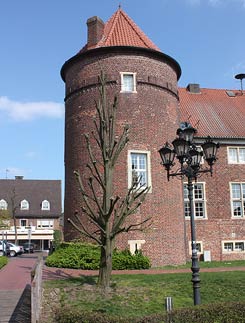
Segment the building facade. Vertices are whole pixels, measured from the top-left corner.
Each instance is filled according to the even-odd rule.
[[[207,90],[208,94],[197,85],[189,85],[186,90],[178,88],[178,80],[181,74],[180,66],[174,59],[160,51],[120,7],[106,24],[98,17],[88,18],[88,41],[78,54],[69,59],[62,67],[61,74],[66,85],[65,104],[66,108],[65,127],[65,179],[64,232],[66,240],[71,240],[80,236],[68,221],[81,206],[81,198],[73,172],[78,169],[85,177],[88,153],[83,135],[90,132],[94,128],[95,102],[99,97],[99,85],[98,77],[102,69],[106,75],[107,83],[106,87],[108,100],[112,103],[115,95],[118,97],[117,132],[121,132],[126,123],[130,128],[129,142],[122,153],[116,167],[114,182],[115,191],[122,195],[130,187],[132,179],[132,169],[143,176],[146,184],[151,187],[146,199],[131,220],[135,223],[139,223],[147,217],[152,216],[152,224],[147,230],[130,232],[117,237],[116,245],[121,248],[128,248],[133,252],[137,249],[142,249],[145,255],[149,256],[153,266],[185,263],[190,257],[190,248],[188,204],[185,183],[176,179],[167,181],[165,169],[161,166],[158,151],[165,142],[174,139],[180,122],[189,120],[198,129],[197,141],[201,143],[207,134],[219,140],[221,147],[213,178],[203,177],[195,185],[195,214],[197,226],[198,247],[201,255],[208,250],[214,260],[244,257],[244,247],[237,256],[238,246],[243,247],[245,238],[243,215],[236,216],[235,213],[244,212],[244,203],[242,197],[245,192],[244,181],[244,151],[242,147],[245,138],[244,111],[241,107],[245,100],[242,95],[229,96],[225,91]],[[235,114],[240,113],[235,126],[239,126],[239,130],[232,132],[229,119],[224,127],[224,115],[230,116],[223,108],[222,101]],[[236,153],[243,158],[243,162],[234,165],[228,162],[226,153],[231,154],[234,160]],[[227,187],[221,184],[225,164],[226,173]],[[240,201],[237,200],[239,186],[241,195]],[[86,217],[81,213],[82,221],[87,222]],[[232,105],[237,101],[235,111]],[[211,118],[213,122],[206,122]],[[236,210],[240,204],[240,211]],[[232,244],[234,250],[230,251]]]
[[[54,231],[61,229],[60,225],[61,213],[61,180],[26,180],[21,176],[16,176],[15,180],[5,179],[0,179],[0,209],[3,215],[5,210],[8,217],[4,222],[2,220],[0,231],[1,239],[5,239],[11,242],[15,242],[15,235],[14,216],[16,220],[17,241],[19,245],[31,241],[34,245],[36,250],[48,250],[50,247],[50,243],[54,238]]]

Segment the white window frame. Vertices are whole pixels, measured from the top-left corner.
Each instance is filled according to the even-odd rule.
[[[52,219],[53,220],[49,219],[44,219],[40,220],[37,220],[37,228],[46,229],[50,229],[51,227],[51,230],[54,226],[54,220]]]
[[[152,186],[151,171],[151,163],[150,159],[151,155],[150,151],[136,150],[129,150],[128,153],[128,187],[129,189],[132,185],[132,179],[133,181],[132,175],[133,171],[132,166],[132,160],[131,158],[132,154],[143,155],[147,156],[146,157],[146,174],[147,186],[150,187],[149,192],[153,191],[152,190]],[[145,186],[141,187],[143,188],[147,187]]]
[[[208,219],[206,203],[206,183],[204,182],[195,182],[197,183],[193,183],[193,192],[194,210],[194,218],[199,220],[204,220]],[[203,189],[203,199],[201,199],[195,198],[195,185],[199,185],[197,184],[202,185]],[[185,199],[184,188],[185,185],[187,187],[187,182],[186,182],[184,183],[183,184],[183,188],[184,206],[184,213],[185,219],[190,219],[190,216],[188,216],[187,217],[185,207],[186,209],[186,203],[190,204],[189,203],[189,201],[188,194]],[[204,212],[204,216],[196,216],[196,204],[202,202],[203,204]],[[186,188],[187,190],[187,195],[188,193],[188,189]]]
[[[245,253],[245,241],[243,240],[226,240],[222,241],[222,252],[223,254],[238,253]],[[232,247],[227,250],[227,248],[225,248],[225,244],[228,244],[232,246]],[[237,248],[237,244],[243,244],[243,248]]]
[[[8,208],[8,202],[7,204],[6,200],[2,199],[0,201],[0,210],[7,210]]]
[[[245,182],[230,182],[230,194],[231,212],[231,217],[234,219],[240,219],[245,218]],[[240,187],[240,197],[238,198],[233,197],[233,185],[239,185]],[[235,208],[234,207],[234,203],[236,202],[241,204],[241,215],[234,215]],[[244,193],[242,188],[244,185]],[[244,194],[244,196],[242,195]]]
[[[20,205],[20,209],[23,210],[29,210],[29,202],[28,201],[24,199],[24,200],[21,201]]]
[[[145,240],[128,240],[128,241],[130,252],[133,256],[136,252],[136,250],[138,251],[142,249],[142,245],[145,244]]]
[[[41,210],[48,211],[50,210],[50,202],[47,200],[43,200],[41,204]]]
[[[245,147],[243,146],[239,146],[235,147],[231,146],[232,147],[227,147],[228,163],[229,164],[245,164],[245,160],[241,160],[240,155],[240,150],[244,150],[245,152]],[[236,157],[235,159],[231,158],[232,154],[231,156],[231,150],[236,150]]]
[[[119,92],[124,93],[137,93],[136,88],[136,73],[130,72],[120,72],[121,78],[121,91]],[[133,89],[127,89],[125,86],[125,80],[124,82],[125,76],[132,76],[133,81],[132,88]]]
[[[200,255],[204,253],[203,244],[203,242],[201,241],[196,241],[196,245],[198,248],[197,255]],[[192,244],[190,240],[189,243],[189,255],[192,255]],[[200,249],[199,247],[200,245]]]

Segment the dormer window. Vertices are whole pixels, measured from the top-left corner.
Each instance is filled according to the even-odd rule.
[[[22,200],[20,205],[20,209],[23,210],[29,210],[29,202],[26,200]]]
[[[41,206],[41,210],[50,210],[50,202],[47,200],[43,200]]]
[[[136,93],[136,73],[122,72],[121,73],[121,92],[132,92]]]
[[[3,199],[1,199],[0,202],[0,210],[7,210],[8,205],[6,201]]]

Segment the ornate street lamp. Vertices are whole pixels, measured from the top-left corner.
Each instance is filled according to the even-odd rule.
[[[193,141],[194,136],[197,131],[196,129],[192,127],[190,123],[182,122],[177,132],[178,137],[172,142],[173,148],[167,142],[159,151],[163,165],[167,171],[167,178],[178,176],[182,179],[187,176],[188,182],[188,196],[190,208],[191,239],[192,253],[192,267],[191,265],[193,287],[194,305],[198,305],[201,303],[200,292],[200,287],[199,266],[197,252],[195,227],[194,214],[193,187],[193,180],[195,181],[204,173],[210,173],[212,177],[213,165],[217,159],[216,156],[219,145],[218,143],[214,143],[210,137],[207,137],[206,141],[201,145],[202,151],[200,151]],[[170,171],[175,164],[175,158],[177,158],[180,164],[180,168],[176,172]],[[201,162],[203,158],[207,162],[208,166],[202,165]]]

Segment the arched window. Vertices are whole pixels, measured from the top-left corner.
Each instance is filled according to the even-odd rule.
[[[6,201],[3,199],[1,199],[0,202],[0,209],[3,210],[7,210],[8,205]]]
[[[50,202],[47,200],[43,200],[41,206],[41,210],[50,210]]]
[[[26,200],[22,200],[20,205],[20,209],[23,210],[29,210],[29,202]]]

